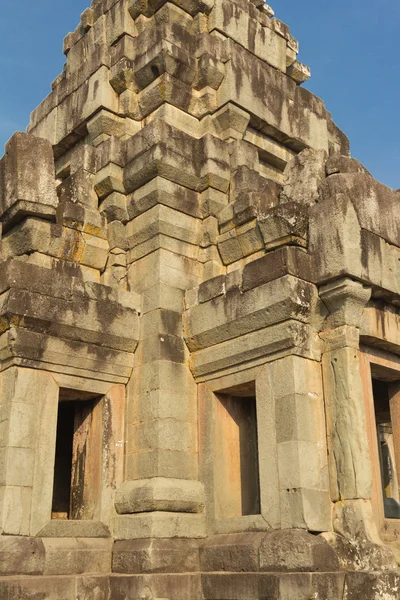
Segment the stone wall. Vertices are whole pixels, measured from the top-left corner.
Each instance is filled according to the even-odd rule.
[[[178,3],[148,0],[94,0],[63,44],[67,64],[44,102],[32,113],[28,132],[13,135],[0,162],[0,411],[0,597],[65,599],[274,600],[306,599],[333,600],[399,598],[400,526],[384,517],[370,374],[400,381],[399,299],[400,295],[399,193],[375,181],[358,161],[350,157],[348,140],[334,124],[322,101],[300,86],[311,74],[297,59],[298,43],[268,5],[248,0],[182,0]],[[72,414],[68,440],[66,414]]]

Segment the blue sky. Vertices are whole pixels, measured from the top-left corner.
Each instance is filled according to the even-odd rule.
[[[300,60],[311,67],[312,77],[307,87],[324,100],[335,121],[350,138],[353,155],[363,162],[375,177],[394,188],[400,188],[400,145],[399,141],[400,79],[398,42],[400,23],[400,4],[399,0],[296,0],[270,0],[277,17],[289,25],[293,34],[300,42]],[[1,0],[0,25],[0,150],[15,130],[25,129],[31,112],[50,91],[51,81],[61,72],[63,63],[62,42],[66,33],[76,27],[80,13],[89,5],[90,0]]]

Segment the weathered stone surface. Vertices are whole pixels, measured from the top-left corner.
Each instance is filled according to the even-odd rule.
[[[397,569],[397,563],[391,550],[381,541],[372,510],[370,502],[365,500],[349,500],[345,502],[336,503],[334,508],[333,523],[334,531],[341,537],[333,537],[326,533],[325,537],[336,551],[342,567],[351,564],[351,568],[357,570],[368,570]],[[348,549],[348,544],[343,543],[343,539],[351,544],[352,550]]]
[[[313,572],[317,571],[330,572],[338,569],[338,560],[334,551],[323,539],[312,535],[302,530],[288,530],[284,531],[277,531],[267,534],[260,546],[260,569],[263,571],[287,571],[285,572],[296,571]]]
[[[220,343],[280,321],[292,318],[307,323],[309,312],[315,300],[315,290],[312,285],[291,276],[287,275],[241,294],[239,290],[234,290],[209,302],[201,304],[190,310],[186,316],[185,334],[189,348],[193,351]],[[250,320],[249,315],[254,315]]]
[[[206,534],[204,515],[166,512],[152,512],[133,515],[119,515],[115,517],[113,526],[114,536],[115,540],[125,540],[135,538],[194,538],[192,539],[204,538]]]
[[[54,170],[54,164],[51,144],[46,141],[18,131],[9,141],[6,146],[6,152],[0,163],[0,219],[5,227],[23,219],[23,217],[30,214],[49,218],[53,216],[57,205],[56,184]]]
[[[0,536],[0,574],[3,576],[18,575],[22,574],[27,575],[40,575],[44,573],[45,569],[45,547],[42,540],[37,538],[27,538],[12,536]]]
[[[224,600],[228,598],[238,600],[247,600],[247,598],[266,598],[269,600],[278,600],[279,596],[279,578],[274,574],[262,574],[248,573],[244,574],[234,573],[203,574],[202,575],[201,580],[204,597],[208,600]]]
[[[372,600],[381,597],[390,600],[395,600],[398,596],[400,588],[400,578],[398,572],[391,572],[387,573],[350,573],[346,574],[344,593],[343,600],[355,600],[362,597],[366,600]]]
[[[94,0],[63,44],[67,63],[43,103],[32,113],[29,134],[17,133],[8,144],[0,166],[0,530],[0,597],[12,600],[123,600],[348,600],[399,595],[395,559],[388,545],[395,528],[382,514],[371,377],[399,380],[400,262],[399,193],[379,183],[349,153],[349,144],[320,99],[301,86],[311,71],[296,58],[300,47],[288,28],[262,0]],[[394,440],[399,425],[393,417]],[[366,355],[364,343],[375,348]],[[61,496],[65,510],[56,505]]]
[[[116,509],[119,514],[124,514],[144,512],[161,511],[195,513],[203,512],[204,506],[204,492],[202,484],[198,482],[187,481],[179,479],[154,478],[152,479],[133,481],[126,481],[118,490],[115,503]]]
[[[118,573],[181,573],[185,573],[199,570],[199,545],[198,541],[180,539],[162,540],[131,540],[115,542],[113,553],[113,572]]]
[[[200,544],[200,566],[201,570],[206,572],[210,571],[257,572],[260,567],[259,549],[265,536],[265,533],[247,533],[215,536]]]
[[[13,577],[0,579],[0,597],[7,598],[17,598],[20,600],[35,600],[38,598],[46,598],[46,600],[71,600],[75,598],[76,582],[74,576],[64,577],[31,577]]]
[[[43,543],[45,550],[45,564],[44,575],[63,575],[89,573],[94,574],[108,574],[111,569],[112,539],[58,538],[49,538],[43,538]]]
[[[357,330],[351,337],[352,328],[348,327],[338,344],[334,343],[332,348],[328,347],[322,358],[323,377],[325,394],[328,432],[328,446],[330,450],[330,473],[332,497],[333,501],[360,498],[366,499],[370,497],[372,481],[362,390],[362,383],[359,370],[359,359],[358,350],[352,339],[357,339]],[[331,337],[335,338],[335,329],[327,334],[327,341]]]
[[[337,153],[329,157],[326,163],[326,171],[327,177],[336,173],[363,173],[369,175],[370,174],[366,169],[359,161],[354,158]]]
[[[196,574],[189,573],[185,574],[161,574],[151,575],[139,575],[133,576],[125,575],[116,575],[110,577],[110,586],[111,598],[142,598],[140,597],[168,598],[171,600],[185,600],[189,598],[192,600],[202,600],[203,597],[200,576]]]
[[[42,537],[55,538],[65,537],[66,538],[106,538],[110,536],[109,530],[103,523],[89,520],[51,520],[41,531],[39,535]]]
[[[327,158],[327,154],[322,150],[317,150],[305,149],[289,162],[284,173],[284,183],[281,195],[281,201],[287,201],[297,202],[300,204],[311,205],[318,201],[319,197],[318,192],[319,187],[325,178],[325,165]]]

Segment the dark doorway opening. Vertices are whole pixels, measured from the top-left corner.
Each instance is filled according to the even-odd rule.
[[[91,490],[87,491],[87,470],[92,469],[94,463],[100,465],[101,457],[89,456],[95,447],[92,440],[95,433],[92,427],[94,409],[101,398],[92,394],[71,390],[61,389],[59,399],[57,425],[52,508],[52,519],[81,519],[90,517],[90,508],[85,500],[91,494]]]

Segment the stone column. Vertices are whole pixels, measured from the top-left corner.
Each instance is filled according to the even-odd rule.
[[[322,359],[325,400],[327,419],[330,477],[332,501],[359,499],[369,499],[371,495],[372,477],[359,360],[359,328],[363,310],[371,295],[371,290],[358,282],[345,278],[327,284],[320,289],[320,296],[330,313],[326,324],[326,328],[321,335],[325,345]]]
[[[164,249],[159,249],[130,265],[129,276],[133,289],[142,294],[143,306],[141,321],[141,337],[135,359],[135,366],[127,391],[126,460],[124,483],[117,492],[116,501],[117,516],[115,522],[114,535],[119,539],[158,537],[201,537],[204,533],[204,489],[198,478],[197,403],[197,387],[189,368],[189,354],[182,334],[182,317],[185,289],[190,289],[199,281],[200,267],[197,261]]]
[[[396,562],[389,548],[383,545],[380,539],[371,504],[372,488],[372,472],[364,405],[363,390],[360,367],[359,331],[363,310],[371,295],[371,290],[360,283],[344,277],[320,288],[320,297],[330,312],[325,329],[321,334],[325,344],[322,359],[325,403],[326,407],[331,497],[334,502],[333,511],[333,531],[324,533],[325,539],[334,547],[341,560],[354,565],[354,570],[363,569],[381,569],[383,565],[390,568],[396,568]]]

